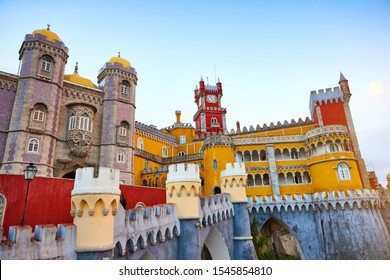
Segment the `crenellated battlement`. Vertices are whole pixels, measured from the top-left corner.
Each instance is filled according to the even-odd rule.
[[[119,170],[113,169],[106,167],[100,167],[98,173],[98,177],[94,177],[94,167],[85,167],[87,168],[76,169],[76,175],[74,185],[72,192],[72,196],[86,194],[111,194],[118,195],[120,194],[119,183]]]
[[[132,209],[125,212],[125,223],[120,225],[115,231],[114,241],[115,245],[118,241],[123,249],[121,255],[125,255],[125,247],[133,253],[139,249],[137,244],[140,244],[142,250],[143,249],[150,245],[153,246],[158,243],[162,243],[166,241],[166,239],[170,240],[175,236],[180,236],[180,222],[177,216],[176,205],[174,204],[166,204],[162,205],[156,205],[151,207]]]
[[[367,208],[370,207],[376,207],[382,205],[378,190],[360,189],[357,190],[347,190],[346,192],[342,190],[325,192],[320,192],[309,194],[294,194],[284,195],[284,199],[281,195],[267,195],[263,201],[262,197],[256,196],[254,201],[252,197],[248,197],[249,210],[251,214],[255,209],[258,213],[261,209],[265,214],[268,209],[271,213],[275,211],[279,212],[283,211],[287,212],[296,210],[301,211],[305,208],[305,211],[322,209],[329,210],[329,206],[335,210],[337,210],[338,206],[342,209],[348,207],[351,209],[355,208],[359,209],[363,207]]]
[[[179,164],[174,164],[169,166],[169,171],[167,175],[167,177],[166,184],[178,182],[195,182],[200,183],[201,181],[199,175],[199,166],[196,164],[187,164],[181,163]]]
[[[7,240],[0,243],[0,259],[5,260],[41,260],[68,259],[66,260],[76,259],[76,254],[74,250],[75,246],[76,230],[76,226],[72,224],[60,224],[56,227],[55,225],[48,224],[44,225],[36,225],[33,234],[31,226],[27,226],[23,227],[19,226],[12,226],[9,228],[9,232]]]
[[[334,87],[333,89],[331,88],[321,89],[317,91],[314,90],[310,92],[310,100],[309,104],[310,110],[311,115],[313,116],[315,104],[319,101],[320,104],[324,102],[331,102],[340,100],[344,101],[343,94],[343,93],[339,87]]]
[[[241,162],[236,162],[232,163],[226,163],[226,169],[222,171],[221,172],[221,176],[220,174],[221,179],[226,177],[235,176],[247,176],[245,165],[245,163]]]
[[[233,205],[230,199],[230,195],[226,193],[220,194],[200,198],[200,203],[201,209],[200,214],[199,225],[200,227],[211,226],[211,225],[224,220],[229,219],[234,217],[234,210]]]
[[[293,119],[292,118],[290,122],[286,120],[283,121],[283,123],[279,121],[275,124],[272,121],[268,126],[265,122],[262,126],[259,124],[256,125],[256,129],[252,124],[249,129],[245,126],[244,125],[243,129],[238,128],[237,130],[231,129],[230,133],[228,134],[232,135],[249,133],[266,131],[271,130],[285,128],[297,126],[313,124],[312,120],[309,120],[311,119],[307,117],[304,120],[301,117],[297,120]]]

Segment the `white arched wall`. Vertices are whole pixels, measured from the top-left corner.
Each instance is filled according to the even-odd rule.
[[[228,248],[220,232],[213,226],[210,231],[206,239],[205,244],[209,251],[213,260],[229,260],[231,259],[228,251]]]

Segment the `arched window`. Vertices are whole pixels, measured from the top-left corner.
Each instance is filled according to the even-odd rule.
[[[185,155],[184,151],[179,151],[178,154],[178,156],[184,156]]]
[[[128,133],[128,127],[126,125],[122,124],[121,125],[119,128],[119,136],[124,137],[126,137]]]
[[[219,124],[217,118],[213,117],[211,119],[211,127],[219,127]]]
[[[351,179],[350,168],[346,163],[340,163],[337,168],[337,172],[338,174],[339,180],[349,180]]]
[[[164,157],[168,157],[168,148],[165,146],[163,146],[162,149],[162,156]]]
[[[29,140],[28,145],[28,151],[31,152],[38,152],[39,150],[39,140],[35,138],[33,138]]]
[[[236,154],[236,161],[239,162],[243,162],[243,156],[241,151],[237,151]]]
[[[47,111],[47,107],[43,104],[38,103],[34,105],[31,111],[29,127],[30,131],[32,131],[36,133],[43,132],[44,132],[45,128],[45,123]]]
[[[257,150],[253,150],[252,153],[252,160],[255,161],[259,161],[259,154]]]
[[[247,185],[248,187],[253,186],[254,186],[254,184],[253,175],[249,174],[248,173],[247,180]]]
[[[251,162],[252,161],[250,152],[249,151],[245,151],[244,154],[244,162]]]
[[[126,121],[122,121],[117,128],[117,143],[120,145],[124,145],[128,144],[129,126],[129,125]]]
[[[128,81],[124,80],[120,83],[119,88],[119,94],[120,98],[125,99],[129,99],[130,89],[130,83]]]
[[[142,138],[138,138],[137,143],[137,148],[141,150],[145,149],[144,148],[144,143]]]
[[[263,176],[263,185],[270,185],[270,181],[269,174],[265,173]]]
[[[256,174],[255,177],[255,184],[256,186],[260,186],[264,183],[262,183],[262,179],[260,174]]]
[[[302,184],[303,180],[302,182],[302,177],[300,172],[296,172],[295,175],[295,183],[298,184]]]
[[[261,161],[265,161],[267,159],[266,152],[265,150],[261,150],[260,153],[260,159]]]
[[[299,157],[299,156],[298,152],[296,148],[292,148],[291,151],[291,159],[298,159]]]
[[[53,64],[53,59],[49,56],[43,56],[41,62],[41,70],[48,72],[51,72]]]
[[[124,152],[120,151],[119,153],[118,151],[117,157],[117,161],[120,162],[125,162],[125,156]]]
[[[92,132],[92,121],[90,117],[86,114],[84,114],[80,116],[76,116],[74,115],[69,118],[68,130],[75,130],[75,129]]]

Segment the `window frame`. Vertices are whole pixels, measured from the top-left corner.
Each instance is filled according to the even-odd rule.
[[[46,72],[51,73],[53,64],[53,59],[49,56],[46,55],[42,57],[40,68],[41,71],[45,71]]]
[[[27,147],[27,152],[34,153],[39,153],[40,143],[39,139],[35,138],[30,138],[32,139],[29,139]],[[33,143],[34,142],[36,143]]]
[[[351,167],[346,163],[344,162],[342,162],[337,165],[337,171],[338,177],[340,181],[345,181],[353,179],[350,171]]]

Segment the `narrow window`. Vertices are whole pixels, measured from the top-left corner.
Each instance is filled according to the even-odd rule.
[[[122,125],[119,129],[119,135],[121,136],[125,136],[123,137],[127,136],[127,128],[123,126]]]
[[[44,56],[42,60],[41,66],[41,70],[48,72],[51,72],[52,66],[53,61],[52,60],[50,57],[46,56]]]
[[[164,157],[168,157],[168,148],[164,146],[163,148],[162,146],[162,156]]]
[[[144,148],[144,143],[142,138],[138,138],[137,143],[137,148],[141,150],[145,149]]]
[[[117,157],[117,161],[120,162],[124,162],[125,160],[125,156],[123,152],[119,152]]]
[[[180,136],[180,144],[185,144],[186,142],[186,136]]]

